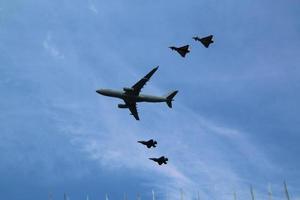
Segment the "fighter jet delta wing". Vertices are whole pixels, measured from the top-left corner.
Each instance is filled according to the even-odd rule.
[[[189,45],[186,45],[181,47],[179,48],[185,51],[188,51],[189,47]]]
[[[141,90],[144,86],[150,79],[152,75],[156,72],[159,66],[158,66],[153,69],[145,76],[135,84],[131,87],[134,90],[132,91],[128,91],[125,93],[136,95],[136,96],[139,95],[139,94]]]
[[[206,48],[208,48],[210,44],[214,42],[213,39],[213,35],[209,35],[209,36],[201,38],[200,38],[197,36],[192,38],[196,41],[197,41],[201,42]]]
[[[189,53],[190,52],[189,47],[189,45],[184,45],[186,46],[177,47],[173,46],[169,47],[171,50],[175,50],[176,51],[183,57],[185,57],[187,53]]]
[[[130,109],[131,115],[133,115],[136,120],[140,120],[139,119],[138,113],[135,101],[134,103],[133,103],[125,101],[125,103],[128,107],[129,111]]]
[[[185,57],[188,52],[189,54],[189,45],[184,45],[186,46],[183,46],[178,49],[178,53],[183,57]]]

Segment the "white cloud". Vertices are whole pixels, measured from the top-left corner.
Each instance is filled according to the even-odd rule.
[[[250,133],[245,133],[237,129],[229,128],[222,124],[211,121],[200,114],[185,106],[179,101],[174,101],[174,108],[169,110],[165,104],[149,105],[143,104],[139,106],[141,121],[137,122],[129,115],[129,111],[117,109],[117,100],[109,99],[95,93],[92,99],[83,96],[79,99],[72,97],[65,100],[61,97],[59,102],[53,102],[54,110],[63,113],[71,113],[71,117],[64,117],[59,114],[54,115],[61,131],[70,136],[72,144],[86,154],[88,158],[98,163],[100,168],[107,170],[127,169],[141,174],[149,179],[147,186],[163,191],[173,192],[170,196],[174,198],[178,196],[178,188],[184,188],[186,199],[190,199],[198,190],[203,198],[207,197],[222,198],[226,195],[232,196],[232,191],[237,190],[239,197],[247,197],[249,189],[248,184],[256,180],[246,180],[235,165],[235,157],[243,158],[242,162],[247,168],[264,169],[267,165],[267,170],[273,171],[277,169],[256,143],[249,137]],[[90,71],[84,73],[88,77],[89,84],[83,84],[95,87],[95,91],[99,85],[107,85],[99,76]],[[146,149],[136,143],[137,140],[151,138],[157,139],[159,143],[158,148],[151,150]],[[169,164],[161,167],[148,160],[149,157],[161,156],[165,155],[169,157]],[[139,78],[144,74],[136,75],[133,69],[128,67],[128,63],[117,63],[122,67],[123,71],[130,72]],[[164,94],[152,83],[142,91],[144,92],[150,89],[160,94]],[[110,73],[119,76],[116,69],[115,73],[111,70]],[[73,69],[72,73],[83,73]],[[83,88],[89,90],[92,88]]]
[[[43,42],[43,46],[46,51],[52,56],[59,59],[63,59],[64,57],[65,56],[61,53],[52,40],[52,35],[49,33],[48,33],[46,38]]]
[[[153,126],[149,129],[145,127],[143,122],[136,122],[129,114],[126,119],[122,118],[122,112],[128,113],[128,111],[118,110],[115,105],[115,101],[111,101],[103,97],[99,96],[99,104],[96,105],[84,106],[85,113],[79,104],[75,114],[79,120],[85,118],[82,116],[94,115],[87,118],[94,118],[93,122],[83,120],[80,122],[63,121],[64,132],[71,135],[73,145],[81,149],[91,159],[98,162],[103,169],[110,170],[117,170],[120,168],[131,170],[147,174],[154,174],[147,186],[154,187],[162,191],[172,191],[173,197],[178,196],[176,192],[179,188],[183,188],[186,193],[186,198],[191,199],[193,194],[197,191],[201,191],[201,196],[208,196],[207,191],[214,192],[214,197],[219,198],[232,193],[234,189],[238,191],[243,190],[243,185],[248,184],[252,180],[245,180],[233,166],[227,157],[229,152],[245,157],[250,164],[255,165],[254,167],[261,168],[268,166],[268,169],[274,170],[274,166],[261,151],[259,147],[250,141],[246,134],[237,130],[224,127],[207,120],[198,114],[176,102],[173,110],[161,111],[159,108],[145,111],[158,118],[153,120]],[[148,135],[145,131],[152,133],[160,133],[159,138],[159,145],[157,149],[150,151],[137,144],[136,141],[142,138],[156,137],[158,135]],[[148,160],[148,157],[167,155],[170,159],[169,165],[160,167]],[[58,109],[65,109],[70,102],[65,105],[61,104]],[[224,143],[235,149],[227,149],[221,144]],[[156,126],[159,121],[163,121],[160,126]],[[95,110],[95,106],[100,109]],[[72,109],[74,113],[74,105]]]
[[[97,15],[99,11],[98,10],[94,4],[90,3],[88,7],[89,10],[93,12],[93,13]]]

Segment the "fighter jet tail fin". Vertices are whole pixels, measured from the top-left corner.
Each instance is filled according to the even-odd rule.
[[[167,101],[166,102],[169,108],[172,108],[172,103],[173,99],[178,92],[179,91],[174,91],[172,92],[167,95],[166,96]]]

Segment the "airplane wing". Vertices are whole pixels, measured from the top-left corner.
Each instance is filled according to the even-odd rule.
[[[139,120],[139,118],[137,110],[136,103],[134,102],[135,103],[130,103],[126,101],[125,102],[129,109],[131,113],[131,115],[133,115],[136,120]]]
[[[140,92],[144,85],[150,80],[151,76],[155,73],[158,68],[158,66],[153,69],[145,76],[135,84],[132,86],[133,90],[133,92],[130,92],[130,94],[139,95]]]
[[[189,45],[186,45],[179,48],[185,51],[187,51],[189,47]]]
[[[213,35],[209,35],[209,36],[202,38],[199,40],[207,49],[209,46],[211,42],[212,44],[212,41]]]
[[[187,56],[186,55],[186,52],[182,51],[178,51],[179,54],[183,57]]]
[[[201,41],[202,44],[207,48],[208,48],[210,43],[209,43],[206,41]]]
[[[208,35],[210,36],[207,36],[200,39],[209,40],[209,41],[212,40],[213,36],[213,35]]]
[[[189,45],[184,45],[186,46],[183,46],[178,49],[178,53],[183,57],[185,57],[188,52],[189,52],[188,47],[189,49]]]

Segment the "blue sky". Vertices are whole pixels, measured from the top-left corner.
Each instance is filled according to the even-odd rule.
[[[55,199],[61,199],[65,191],[72,200],[84,199],[88,193],[91,199],[104,199],[106,192],[110,199],[122,199],[125,192],[129,199],[135,199],[138,192],[144,200],[150,198],[152,189],[157,193],[157,199],[179,199],[179,189],[183,189],[185,199],[194,199],[198,191],[202,199],[231,199],[234,190],[239,198],[250,198],[249,185],[252,184],[258,199],[266,198],[268,184],[271,184],[275,200],[284,198],[282,183],[286,179],[293,199],[300,199],[299,180],[299,161],[300,99],[300,56],[300,2],[292,0],[282,1],[258,0],[232,1],[195,1],[142,1],[60,0],[42,1],[0,0],[0,120],[0,193],[3,198],[14,200],[45,199],[51,191]],[[171,110],[164,104],[142,104],[138,107],[141,121],[135,121],[128,111],[117,109],[118,100],[99,96],[94,90],[101,88],[120,89],[125,86],[131,86],[156,65],[161,66],[144,89],[144,93],[163,95],[174,89],[180,90]],[[204,36],[209,34],[215,35],[215,43],[207,50],[191,39],[194,35]],[[191,53],[184,59],[166,47],[173,45],[191,44]],[[159,142],[158,148],[150,151],[137,144],[136,140],[154,138]],[[168,166],[158,167],[146,158],[166,154],[170,160]]]

